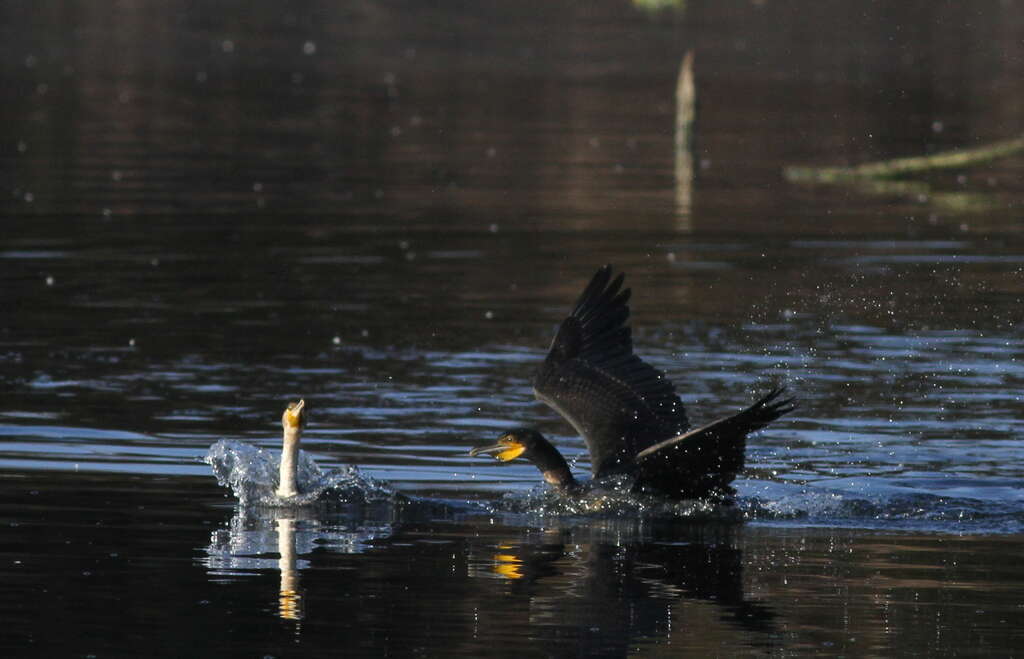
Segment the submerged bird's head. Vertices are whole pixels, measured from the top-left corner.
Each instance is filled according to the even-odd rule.
[[[472,448],[470,455],[492,454],[498,461],[507,462],[521,457],[533,463],[541,472],[548,483],[558,488],[565,489],[575,485],[575,480],[565,460],[556,448],[537,431],[531,428],[518,428],[506,432],[499,437],[496,444]]]
[[[282,416],[282,426],[285,431],[293,431],[300,430],[304,427],[306,419],[304,399],[299,401],[289,403]]]

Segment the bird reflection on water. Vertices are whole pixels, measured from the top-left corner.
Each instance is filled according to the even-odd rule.
[[[435,505],[428,510],[355,507],[326,519],[322,513],[296,517],[264,508],[262,515],[238,510],[226,528],[214,532],[202,562],[213,579],[235,581],[275,570],[280,573],[277,616],[321,625],[337,619],[358,619],[369,628],[391,628],[396,615],[408,623],[411,634],[417,624],[426,624],[430,607],[442,601],[475,621],[474,637],[483,639],[519,633],[550,642],[553,649],[568,643],[585,655],[621,655],[640,642],[667,641],[674,631],[710,615],[728,628],[762,635],[769,645],[776,619],[770,605],[746,597],[739,526],[715,524],[698,525],[617,519],[557,522],[543,528],[521,526],[519,517],[505,525],[500,517],[480,518],[478,513]]]
[[[280,572],[279,603],[279,616],[284,619],[299,620],[305,616],[304,596],[300,581],[301,571],[309,567],[315,549],[344,555],[366,551],[373,541],[390,536],[396,509],[383,503],[369,510],[364,506],[354,504],[345,508],[337,507],[330,511],[316,508],[282,508],[239,506],[225,527],[211,533],[210,541],[200,562],[215,579],[276,569]]]
[[[640,639],[653,640],[670,635],[674,624],[686,623],[686,615],[680,615],[680,606],[710,604],[718,609],[717,616],[731,626],[748,631],[767,633],[774,631],[774,614],[768,605],[745,597],[742,550],[735,545],[734,528],[722,526],[699,526],[657,525],[650,529],[639,529],[624,521],[611,521],[582,528],[550,528],[499,541],[494,547],[495,553],[475,560],[471,566],[473,576],[497,578],[511,582],[512,592],[529,600],[528,617],[515,623],[544,639],[546,629],[561,634],[568,621],[574,621],[581,655],[624,653]],[[513,625],[506,615],[480,621],[496,627]]]

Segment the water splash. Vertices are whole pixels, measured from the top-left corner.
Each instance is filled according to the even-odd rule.
[[[993,495],[986,498],[964,496],[960,493],[937,494],[909,489],[906,484],[880,483],[883,479],[875,477],[859,487],[828,487],[821,485],[785,483],[747,479],[737,480],[738,496],[731,502],[708,500],[673,500],[632,493],[628,480],[616,482],[601,481],[577,495],[567,496],[543,485],[526,492],[508,493],[498,499],[481,504],[488,514],[536,517],[546,524],[582,517],[591,522],[614,520],[671,521],[707,525],[748,523],[802,527],[850,528],[954,533],[1019,533],[1024,531],[1024,508],[1006,487],[991,487]]]
[[[488,512],[522,514],[550,519],[579,517],[604,520],[624,519],[669,520],[700,523],[735,523],[743,520],[743,513],[730,503],[714,500],[689,499],[685,500],[674,500],[631,492],[634,482],[627,476],[618,476],[585,483],[581,492],[568,496],[545,486],[540,486],[528,492],[508,493],[500,499],[485,504]]]
[[[1020,533],[1024,528],[1024,512],[1018,502],[1010,500],[989,499],[961,496],[947,496],[918,491],[903,491],[874,482],[858,491],[820,486],[760,481],[749,481],[740,487],[741,495],[736,505],[747,520],[778,525],[840,527],[970,533]]]
[[[219,440],[211,446],[203,461],[211,466],[219,484],[230,488],[242,506],[304,506],[316,503],[331,503],[344,504],[394,500],[398,495],[389,484],[361,474],[357,467],[347,465],[335,470],[323,471],[309,454],[300,450],[298,454],[296,479],[301,486],[299,495],[283,499],[276,494],[279,475],[280,453],[233,440]]]

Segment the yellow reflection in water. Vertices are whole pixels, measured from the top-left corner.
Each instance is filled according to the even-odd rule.
[[[493,556],[494,563],[493,572],[498,575],[508,579],[519,579],[523,577],[522,568],[522,561],[517,554],[510,553],[498,553]],[[498,550],[506,552],[513,549],[513,545],[505,544],[498,545]]]

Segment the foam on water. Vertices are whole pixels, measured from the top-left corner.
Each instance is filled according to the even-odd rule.
[[[632,480],[627,477],[611,477],[583,484],[582,492],[566,495],[546,486],[540,486],[528,492],[508,493],[501,498],[485,504],[489,512],[521,514],[549,519],[580,517],[595,520],[631,519],[670,520],[693,522],[731,523],[741,521],[743,517],[738,509],[729,503],[713,500],[674,500],[632,493]]]
[[[865,484],[837,482],[830,486],[744,479],[736,482],[738,494],[731,503],[712,500],[673,500],[631,493],[629,481],[611,482],[606,479],[577,495],[567,496],[543,485],[526,492],[514,492],[482,505],[489,513],[520,515],[548,522],[576,518],[591,520],[617,520],[680,521],[688,523],[709,524],[750,522],[756,524],[958,533],[1024,533],[1024,509],[1011,494],[1020,490],[992,486],[991,497],[967,496],[953,489],[944,494],[911,489],[901,482],[879,483],[888,479],[877,477]]]
[[[318,503],[362,503],[390,500],[397,496],[393,488],[388,484],[361,474],[357,467],[347,465],[330,471],[323,471],[309,454],[300,450],[298,454],[296,479],[300,486],[300,492],[296,497],[281,498],[276,493],[279,477],[280,453],[233,440],[219,440],[210,447],[203,461],[210,465],[219,483],[230,488],[242,506],[303,506]]]
[[[736,504],[746,519],[755,522],[783,525],[863,528],[883,530],[909,530],[954,533],[1019,533],[1024,531],[1024,511],[1019,502],[1006,499],[936,494],[897,487],[886,487],[874,479],[870,488],[847,488],[762,481],[749,481],[738,483],[741,495]]]

